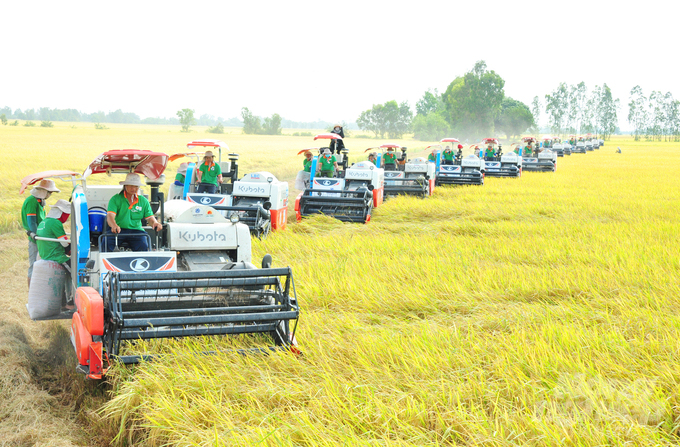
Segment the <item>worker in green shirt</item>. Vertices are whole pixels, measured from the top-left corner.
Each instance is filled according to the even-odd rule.
[[[444,151],[442,155],[442,164],[447,165],[453,165],[454,161],[455,155],[450,147],[451,146],[446,146]],[[436,157],[435,160],[436,162]]]
[[[487,147],[484,154],[484,158],[486,159],[490,159],[494,157],[495,157],[495,151],[493,146],[494,145],[490,143]]]
[[[56,262],[60,264],[68,264],[64,266],[70,273],[69,256],[67,253],[70,243],[63,228],[63,224],[70,218],[71,206],[69,202],[59,199],[56,204],[52,206],[45,220],[40,223],[37,230],[37,237],[42,238],[55,239],[52,241],[37,239],[37,245],[41,260],[48,260]]]
[[[28,279],[28,286],[30,287],[31,278],[34,264],[37,258],[38,248],[34,238],[37,232],[37,227],[45,218],[45,213],[44,208],[47,199],[54,192],[60,193],[53,180],[43,179],[39,184],[32,189],[29,197],[24,201],[21,211],[21,215],[22,225],[28,236],[28,250],[29,256]]]
[[[162,231],[162,224],[155,219],[150,205],[147,199],[139,193],[139,189],[142,184],[140,176],[134,173],[129,173],[124,181],[120,182],[124,189],[109,200],[107,211],[107,222],[113,233],[122,236],[107,236],[104,247],[105,251],[111,250],[118,244],[127,243],[132,251],[149,251],[146,233],[143,229],[141,220],[145,218],[155,231]]]
[[[375,152],[371,152],[368,157],[368,161],[369,161],[375,165],[377,168],[377,153]]]
[[[307,172],[311,173],[311,168],[313,160],[313,155],[311,151],[306,151],[305,153],[304,151],[305,158],[303,161],[303,169],[306,173]]]
[[[186,172],[188,168],[188,163],[181,163],[179,167],[173,183],[170,188],[168,196],[170,200],[177,199],[182,199],[183,197],[184,186],[186,178]]]
[[[388,147],[386,152],[383,157],[384,167],[385,171],[393,171],[397,170],[396,165],[397,159],[397,155],[392,147]]]
[[[65,298],[70,296],[71,273],[70,258],[70,243],[64,230],[63,224],[69,219],[71,212],[71,205],[68,201],[59,199],[51,208],[45,219],[38,225],[36,242],[41,260],[52,261],[60,265],[54,268],[66,270],[68,276],[62,291],[62,306],[67,310],[73,309],[72,303],[67,303]]]
[[[318,159],[321,166],[320,171],[319,177],[333,177],[336,168],[338,169],[337,161],[334,155],[332,155],[330,149],[324,149],[322,156]]]
[[[203,162],[200,165],[197,172],[197,179],[199,184],[197,193],[202,193],[215,194],[218,183],[222,184],[222,174],[220,166],[214,162],[214,156],[212,151],[205,151]]]
[[[428,156],[428,162],[436,162],[437,156],[437,151],[436,149],[432,149],[431,153]]]

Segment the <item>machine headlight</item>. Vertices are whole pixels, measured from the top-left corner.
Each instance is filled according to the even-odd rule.
[[[231,222],[231,223],[235,224],[239,222],[240,220],[240,218],[238,214],[236,213],[232,213],[229,218]]]

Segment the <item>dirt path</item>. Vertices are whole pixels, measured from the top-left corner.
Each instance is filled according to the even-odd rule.
[[[0,235],[0,403],[0,446],[78,446],[101,445],[96,439],[90,439],[84,427],[90,419],[96,419],[91,409],[105,399],[105,391],[94,384],[86,382],[74,372],[75,359],[69,339],[69,325],[68,321],[48,322],[34,322],[29,319],[25,305],[27,301],[27,286],[26,282],[27,254],[26,241],[24,235],[16,233]]]

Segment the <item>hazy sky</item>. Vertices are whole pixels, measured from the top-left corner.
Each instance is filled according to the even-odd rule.
[[[290,120],[354,121],[361,111],[388,100],[407,101],[413,106],[427,88],[445,89],[453,79],[471,69],[477,60],[482,60],[505,79],[505,94],[529,104],[534,96],[542,97],[561,83],[608,84],[624,106],[618,117],[622,127],[628,127],[624,116],[630,88],[639,84],[647,95],[651,90],[669,91],[680,98],[677,18],[680,8],[678,0],[616,1],[440,1],[418,0],[407,2],[339,1],[200,1],[170,2],[138,1],[104,2],[4,1],[0,13],[2,40],[0,71],[0,107],[23,108],[75,108],[85,112],[121,110],[141,115],[168,117],[183,107],[225,118],[239,116],[242,106],[261,116],[277,113]]]

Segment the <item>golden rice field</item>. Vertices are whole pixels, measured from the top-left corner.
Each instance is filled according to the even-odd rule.
[[[515,446],[680,445],[680,301],[679,144],[614,139],[598,151],[559,159],[556,173],[525,173],[521,179],[488,179],[483,187],[438,188],[429,199],[397,198],[376,209],[369,225],[345,224],[319,215],[254,243],[254,259],[271,252],[275,266],[292,266],[302,313],[297,338],[304,356],[201,356],[204,345],[197,339],[175,345],[173,359],[110,371],[110,388],[74,386],[75,402],[63,412],[45,411],[45,433],[57,433],[53,445],[122,445],[149,446],[296,445],[467,445]],[[10,199],[0,213],[16,213],[18,180],[31,171],[61,167],[79,170],[104,149],[130,147],[180,152],[188,138],[173,128],[130,126],[104,131],[64,128],[27,130],[0,128],[0,148],[12,171],[3,168],[3,190]],[[26,322],[25,247],[18,230],[0,236],[2,254],[0,279],[12,288],[0,291],[1,318],[26,332],[24,345],[37,349],[48,340],[64,340],[58,328]],[[311,137],[257,137],[234,134],[221,136],[241,156],[243,171],[263,167],[285,180],[292,180],[300,160],[293,154],[310,144]],[[376,140],[348,140],[347,146],[356,153]],[[27,154],[54,155],[27,167]],[[9,357],[6,338],[0,338],[0,356]],[[5,383],[0,382],[0,394],[16,400]],[[426,144],[407,140],[400,143],[420,150]],[[63,373],[69,382],[83,383],[76,374]]]

